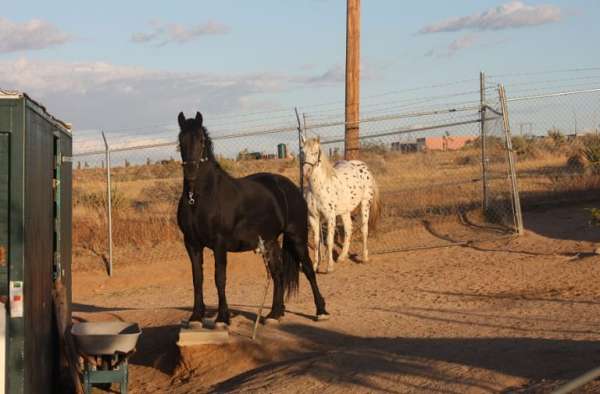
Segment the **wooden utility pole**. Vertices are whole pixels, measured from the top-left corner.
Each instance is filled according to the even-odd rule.
[[[347,0],[347,11],[346,76],[345,107],[345,160],[358,159],[360,146],[359,135],[359,124],[360,114],[359,110],[360,90],[360,0]]]

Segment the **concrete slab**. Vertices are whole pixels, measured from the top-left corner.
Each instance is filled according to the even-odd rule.
[[[179,333],[179,337],[177,345],[181,347],[202,345],[211,344],[224,344],[229,342],[229,331],[226,329],[219,329],[203,327],[201,323],[192,322],[187,324],[182,324]]]

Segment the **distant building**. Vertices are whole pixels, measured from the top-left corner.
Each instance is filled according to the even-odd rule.
[[[421,151],[425,150],[428,151],[439,151],[458,150],[463,148],[467,144],[474,141],[477,138],[473,136],[441,136],[437,137],[425,137],[417,139],[418,150]]]
[[[391,145],[391,150],[394,151],[398,151],[402,153],[415,153],[419,151],[419,148],[418,143],[409,143],[393,142]]]
[[[441,136],[437,137],[427,137],[417,138],[416,142],[393,142],[391,145],[391,151],[398,151],[402,153],[413,153],[427,151],[440,151],[457,150],[462,148],[470,142],[474,141],[477,137],[467,136]]]

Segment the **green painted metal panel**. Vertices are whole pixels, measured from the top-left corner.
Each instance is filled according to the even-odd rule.
[[[23,317],[10,316],[8,320],[7,356],[6,363],[7,393],[22,393],[55,392],[58,367],[58,346],[53,317],[51,291],[55,252],[58,252],[66,286],[70,297],[71,227],[71,167],[56,157],[61,153],[71,155],[71,134],[45,112],[43,108],[25,96],[17,98],[0,98],[0,230],[7,234],[8,241],[0,241],[8,244],[7,282],[22,281],[24,292],[24,304]],[[0,292],[8,293],[3,284],[0,264]],[[58,194],[53,193],[54,178],[61,180],[57,185]]]
[[[7,268],[9,264],[8,254],[9,246],[9,196],[9,181],[10,147],[10,134],[4,132],[0,132],[0,295],[8,295],[8,272]]]
[[[11,133],[10,144],[11,157],[10,170],[10,236],[8,277],[9,281],[23,281],[24,252],[25,248],[24,241],[24,163],[25,138],[24,127],[25,106],[24,99],[11,100],[11,104],[0,107],[0,127],[4,128]],[[7,364],[7,393],[24,393],[25,379],[24,370],[25,366],[24,357],[24,319],[20,317],[13,317],[9,316],[8,322]]]

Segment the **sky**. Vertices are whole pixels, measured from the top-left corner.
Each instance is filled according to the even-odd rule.
[[[343,112],[346,2],[341,0],[310,0],[130,1],[91,2],[56,0],[44,1],[11,2],[0,11],[0,88],[24,91],[45,105],[52,114],[73,124],[76,136],[96,135],[101,128],[114,137],[126,138],[157,135],[175,130],[177,113],[182,110],[191,117],[197,111],[203,112],[206,125],[232,132],[294,119],[293,110],[296,106],[308,113]],[[432,1],[362,0],[361,21],[361,95],[367,111],[369,101],[379,105],[394,102],[399,109],[403,99],[419,92],[416,87],[448,84],[463,80],[455,89],[477,90],[479,70],[495,77],[498,82],[506,75],[600,66],[600,55],[595,38],[600,36],[600,4],[597,0],[487,1]],[[239,114],[255,113],[250,119]],[[437,92],[447,92],[447,88],[439,88]]]

